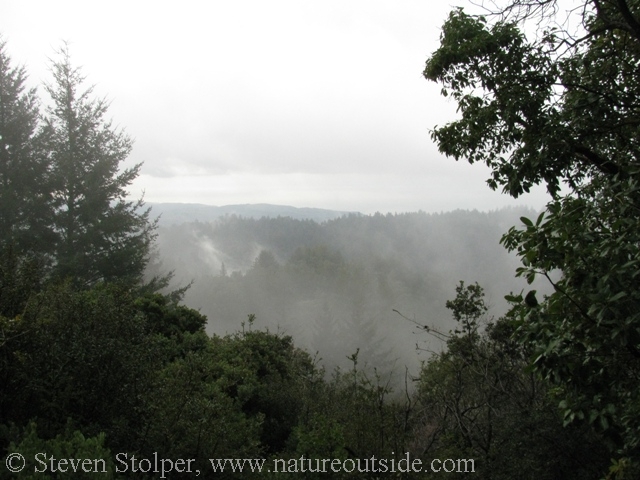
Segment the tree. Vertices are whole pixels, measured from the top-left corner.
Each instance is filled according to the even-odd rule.
[[[48,161],[37,145],[36,135],[39,115],[39,104],[35,89],[27,89],[26,84],[27,76],[24,67],[12,67],[10,58],[5,49],[6,44],[0,37],[0,245],[5,253],[9,248],[16,254],[34,253],[34,249],[46,253],[53,237],[53,232],[51,228],[51,197],[49,188]]]
[[[242,406],[243,412],[250,417],[262,417],[260,440],[265,450],[271,453],[284,449],[295,426],[302,407],[302,392],[305,386],[305,381],[314,371],[314,366],[308,354],[294,346],[292,338],[288,336],[250,329],[225,337],[212,339],[215,350],[213,357],[217,362],[218,378],[226,393],[237,400]],[[255,317],[249,315],[249,328]]]
[[[157,373],[155,384],[146,394],[146,407],[149,414],[142,437],[143,443],[140,449],[143,457],[152,457],[156,451],[165,458],[195,458],[196,468],[204,472],[209,468],[208,458],[238,458],[259,456],[261,452],[259,438],[262,420],[261,416],[251,416],[242,411],[242,401],[225,392],[227,377],[217,375],[225,365],[214,353],[214,343],[206,338],[202,349],[187,351],[184,356],[168,363]],[[251,377],[252,371],[239,367],[236,371]]]
[[[21,312],[31,292],[37,289],[45,266],[50,262],[55,235],[52,225],[52,206],[50,189],[48,160],[39,147],[37,136],[39,105],[35,90],[26,88],[26,73],[24,67],[12,67],[5,43],[0,37],[0,315],[13,316]]]
[[[46,110],[42,135],[45,148],[50,158],[54,184],[55,226],[60,238],[57,244],[55,274],[61,278],[71,277],[80,285],[89,285],[99,281],[119,279],[136,282],[141,279],[148,257],[149,249],[154,237],[155,223],[149,221],[149,209],[143,210],[143,199],[134,202],[126,200],[126,189],[139,174],[141,164],[119,171],[120,165],[128,156],[132,147],[132,140],[122,132],[115,129],[110,121],[104,120],[109,105],[105,99],[92,99],[93,87],[81,90],[85,78],[78,69],[72,66],[68,50],[64,46],[59,53],[60,59],[52,64],[54,83],[45,87],[53,102]]]
[[[102,473],[101,477],[110,480],[121,477],[116,475],[116,467],[114,463],[114,455],[105,445],[105,434],[101,433],[93,437],[88,437],[78,430],[74,430],[73,423],[69,420],[64,431],[49,439],[40,438],[37,431],[37,424],[33,421],[25,428],[20,443],[12,442],[9,447],[9,453],[18,453],[29,459],[34,459],[35,466],[25,468],[20,472],[7,477],[28,480],[38,478],[44,480],[58,478],[60,470],[72,471],[73,466],[63,464],[61,469],[54,473],[49,474],[50,467],[46,470],[42,463],[54,458],[56,463],[59,459],[80,459],[81,461],[72,475],[76,478],[85,479],[91,479],[96,475],[96,471]]]
[[[39,430],[45,437],[57,434],[71,416],[76,421],[83,433],[93,435],[103,432],[121,448],[133,443],[137,429],[143,421],[141,395],[148,390],[153,373],[160,365],[158,341],[148,333],[151,320],[139,304],[131,288],[112,284],[101,284],[91,289],[78,291],[65,284],[50,287],[34,296],[20,316],[14,319],[0,318],[0,326],[7,334],[0,348],[0,378],[3,384],[3,390],[0,396],[0,425],[23,425],[37,417]]]
[[[182,360],[189,355],[210,358],[210,339],[203,330],[207,319],[196,311],[178,304],[176,300],[156,293],[144,293],[127,285],[103,282],[87,289],[75,289],[69,283],[50,285],[32,296],[23,311],[13,319],[0,315],[0,418],[0,451],[16,438],[10,426],[24,427],[33,419],[37,419],[39,432],[45,438],[51,438],[61,432],[68,419],[72,417],[77,429],[88,435],[106,434],[108,445],[118,451],[134,451],[147,445],[148,428],[158,424],[165,425],[164,420],[155,417],[159,397],[174,396],[184,400],[187,390],[178,386],[175,392],[165,385],[164,372],[177,372],[183,364],[194,365]],[[182,377],[170,384],[180,385]]]
[[[431,132],[443,154],[486,164],[493,170],[488,185],[516,197],[538,184],[545,184],[552,198],[544,213],[534,221],[522,217],[524,228],[512,228],[502,239],[504,246],[517,252],[524,265],[516,272],[531,282],[540,275],[550,280],[555,292],[538,303],[534,296],[512,296],[520,324],[515,336],[535,347],[532,358],[534,369],[560,386],[566,423],[583,418],[608,437],[613,455],[640,460],[640,393],[636,387],[640,376],[640,292],[637,288],[640,260],[640,84],[637,66],[640,61],[640,2],[620,0],[583,0],[573,13],[583,20],[577,32],[571,32],[558,26],[568,24],[554,17],[559,7],[555,0],[513,0],[489,17],[467,15],[460,9],[453,11],[443,26],[440,46],[427,62],[424,77],[443,84],[442,93],[454,97],[462,117]],[[530,19],[542,27],[531,41],[523,31]],[[553,271],[561,271],[560,280],[554,280]]]
[[[561,413],[556,409],[551,384],[526,370],[531,347],[514,342],[512,335],[515,323],[510,316],[487,323],[483,289],[478,284],[466,285],[461,282],[456,288],[456,299],[446,302],[458,326],[446,336],[447,349],[429,359],[420,372],[417,399],[423,413],[416,429],[414,441],[429,458],[475,458],[476,474],[481,478],[502,479],[521,478],[540,479],[573,478],[594,478],[605,468],[609,457],[606,449],[585,425],[563,428]]]

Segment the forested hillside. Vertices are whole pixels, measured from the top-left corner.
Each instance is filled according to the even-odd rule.
[[[516,197],[543,183],[552,197],[543,212],[516,210],[354,215],[316,221],[286,217],[243,218],[231,214],[216,220],[160,226],[142,200],[131,200],[127,193],[141,166],[123,167],[134,142],[107,118],[108,101],[95,96],[64,46],[56,54],[42,92],[27,88],[27,69],[15,66],[0,38],[0,456],[0,479],[100,478],[396,478],[569,479],[627,480],[640,477],[640,159],[639,126],[640,4],[636,1],[584,1],[563,20],[557,1],[509,1],[482,17],[454,9],[442,28],[441,45],[428,59],[424,74],[457,104],[459,118],[431,131],[439,150],[452,158],[485,163],[491,171],[488,186]]]
[[[220,206],[183,203],[148,203],[154,209],[154,214],[159,216],[159,224],[163,226],[193,222],[193,221],[206,222],[215,221],[222,217],[234,215],[247,218],[276,217],[280,216],[303,220],[313,220],[319,222],[334,219],[347,214],[356,212],[345,212],[316,208],[304,208],[280,205],[259,204],[226,205]]]
[[[293,336],[297,344],[319,354],[328,370],[347,363],[347,356],[359,349],[363,363],[397,373],[409,365],[414,372],[420,359],[414,350],[416,342],[429,341],[421,347],[439,351],[444,345],[435,339],[416,338],[414,325],[391,310],[395,309],[417,322],[446,332],[454,326],[444,304],[459,280],[485,284],[492,314],[499,315],[507,310],[503,292],[520,292],[527,284],[513,278],[517,260],[500,246],[499,241],[503,232],[523,215],[532,216],[536,213],[526,209],[506,209],[494,212],[460,211],[436,214],[418,213],[375,215],[350,215],[321,223],[283,217],[254,219],[228,216],[211,223],[197,222],[161,227],[158,232],[159,255],[164,267],[174,271],[174,288],[194,282],[185,295],[185,303],[208,316],[208,332],[225,333],[236,331],[249,314],[257,315],[256,326],[283,331]]]

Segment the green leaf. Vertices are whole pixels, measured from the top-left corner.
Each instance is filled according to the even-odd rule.
[[[533,227],[534,225],[532,221],[529,218],[522,216],[520,219],[522,223],[529,227]]]
[[[627,293],[623,291],[622,291],[620,292],[619,292],[615,295],[609,299],[609,302],[615,302],[627,296]]]

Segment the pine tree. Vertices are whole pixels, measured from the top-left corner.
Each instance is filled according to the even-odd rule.
[[[72,66],[68,50],[65,45],[59,52],[60,59],[52,64],[54,83],[44,86],[53,101],[46,110],[42,134],[52,165],[54,183],[55,227],[60,236],[56,250],[55,277],[69,278],[79,285],[89,285],[102,281],[122,280],[132,282],[141,281],[157,223],[149,221],[149,209],[144,209],[144,200],[128,201],[126,189],[139,174],[141,164],[120,171],[120,165],[130,154],[133,142],[125,133],[115,128],[105,117],[109,106],[106,99],[93,99],[93,86],[83,90],[84,77],[79,69]]]

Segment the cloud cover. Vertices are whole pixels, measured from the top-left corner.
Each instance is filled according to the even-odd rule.
[[[142,173],[130,190],[135,197],[144,190],[147,200],[155,202],[194,202],[218,205],[241,203],[274,203],[365,212],[436,211],[464,208],[490,209],[516,202],[486,188],[487,168],[443,158],[430,140],[429,129],[454,117],[454,105],[439,96],[439,87],[424,80],[421,73],[428,56],[437,46],[441,25],[452,7],[448,3],[417,1],[338,0],[308,1],[293,0],[183,1],[33,1],[4,0],[0,28],[15,63],[26,64],[33,85],[48,80],[47,63],[63,40],[69,41],[73,61],[82,67],[89,84],[96,83],[96,93],[111,100],[110,116],[136,140],[129,164],[144,162]],[[539,191],[519,202],[541,207],[546,197]]]

